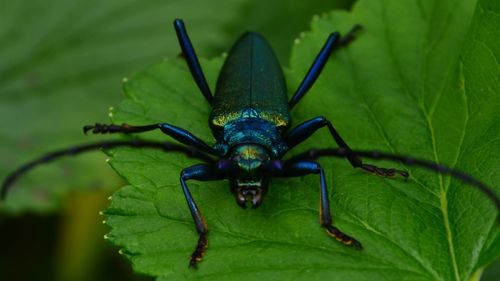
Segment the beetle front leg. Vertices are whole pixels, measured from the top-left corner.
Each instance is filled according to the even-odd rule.
[[[338,133],[330,121],[323,117],[316,117],[300,124],[293,129],[286,135],[284,139],[290,149],[308,138],[320,128],[327,127],[330,133],[339,147],[347,151],[352,151],[351,149]],[[353,167],[362,169],[373,174],[386,177],[392,177],[398,174],[406,179],[410,175],[405,171],[392,168],[383,168],[368,164],[364,164],[360,158],[353,153],[346,156]]]
[[[180,180],[184,195],[196,227],[199,237],[196,248],[191,255],[189,265],[191,267],[196,267],[197,262],[201,261],[208,246],[208,241],[207,237],[208,231],[208,227],[187,186],[186,181],[191,179],[203,181],[210,181],[223,179],[224,177],[218,169],[212,165],[206,164],[198,164],[185,169],[181,173]]]
[[[327,232],[327,233],[338,241],[346,245],[352,246],[359,250],[363,249],[361,243],[352,237],[344,233],[339,229],[332,225],[332,220],[329,201],[326,179],[322,168],[318,163],[311,161],[298,161],[285,168],[283,175],[287,177],[297,177],[309,174],[320,174],[320,222]]]

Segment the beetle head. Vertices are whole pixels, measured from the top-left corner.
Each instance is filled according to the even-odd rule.
[[[230,154],[230,160],[237,164],[238,170],[231,178],[231,188],[237,202],[241,207],[245,208],[248,202],[254,209],[262,203],[263,195],[267,192],[268,184],[267,178],[263,172],[263,165],[270,160],[269,152],[263,146],[256,144],[243,144],[235,147]]]

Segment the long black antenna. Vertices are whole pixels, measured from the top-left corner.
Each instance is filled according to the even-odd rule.
[[[292,157],[285,162],[290,163],[300,160],[310,159],[310,160],[328,156],[340,157],[355,156],[379,160],[386,160],[399,161],[409,165],[422,167],[432,171],[436,171],[442,174],[449,174],[477,188],[493,202],[500,214],[500,211],[500,199],[493,190],[485,184],[471,176],[463,172],[431,161],[415,158],[409,156],[399,155],[376,151],[351,151],[339,148],[337,149],[312,149]],[[500,221],[500,215],[497,217]]]
[[[43,164],[51,162],[63,156],[74,155],[99,149],[107,149],[119,147],[150,148],[167,151],[184,153],[189,157],[196,158],[209,163],[213,163],[214,159],[201,151],[195,148],[168,142],[161,142],[137,140],[121,140],[104,141],[80,145],[51,152],[23,165],[8,175],[8,176],[2,184],[0,191],[0,198],[3,200],[15,181],[23,175],[37,166]]]

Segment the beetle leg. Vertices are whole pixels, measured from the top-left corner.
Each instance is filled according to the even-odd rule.
[[[224,175],[219,172],[213,165],[203,164],[198,164],[185,169],[181,173],[180,180],[184,195],[196,227],[199,237],[196,248],[191,255],[189,265],[191,267],[196,267],[197,262],[201,261],[208,246],[208,242],[207,238],[208,230],[206,223],[189,190],[186,184],[186,181],[191,179],[205,181],[219,180],[224,178]]]
[[[335,48],[340,48],[345,46],[349,44],[356,38],[355,36],[359,31],[363,29],[363,28],[360,24],[356,24],[346,35],[342,36],[341,37],[339,41],[335,46]]]
[[[346,245],[352,246],[359,250],[363,249],[361,243],[352,237],[344,233],[336,227],[332,225],[332,219],[331,214],[326,180],[323,169],[321,167],[318,163],[311,161],[299,161],[286,166],[284,172],[284,176],[289,177],[296,177],[311,174],[320,174],[320,222],[327,232],[327,233],[338,241]]]
[[[83,128],[84,134],[91,130],[93,134],[97,134],[118,133],[139,133],[154,130],[159,128],[159,124],[155,124],[143,126],[132,126],[127,124],[117,125],[112,124],[110,125],[98,123],[93,124],[95,125],[85,125]]]
[[[193,146],[207,153],[218,156],[218,153],[216,151],[202,140],[186,130],[167,123],[161,123],[149,125],[139,126],[132,126],[127,124],[117,125],[109,125],[97,123],[94,125],[87,125],[83,127],[84,133],[86,133],[91,130],[93,134],[120,133],[138,133],[150,131],[157,129],[159,129],[164,133],[168,135],[178,141],[184,144],[189,146]]]
[[[338,133],[330,121],[323,117],[316,117],[300,124],[290,131],[284,138],[284,140],[290,149],[307,139],[320,128],[327,127],[330,133],[340,148],[349,152],[353,152],[351,149]],[[347,153],[347,158],[353,167],[362,169],[368,172],[381,176],[388,177],[392,177],[398,174],[405,178],[409,177],[408,172],[392,168],[382,168],[368,164],[364,164],[360,158],[353,153]]]
[[[355,25],[352,29],[346,36],[340,37],[340,34],[337,32],[330,34],[321,50],[320,51],[314,61],[298,88],[292,97],[289,102],[289,109],[291,110],[308,91],[312,86],[321,73],[321,72],[333,51],[347,45],[355,38],[355,33],[362,27],[359,25]]]
[[[213,99],[213,96],[208,85],[195,51],[190,40],[183,21],[180,19],[176,19],[174,22],[174,26],[176,31],[177,37],[183,53],[186,59],[191,73],[198,87],[204,96],[207,101],[211,104]]]

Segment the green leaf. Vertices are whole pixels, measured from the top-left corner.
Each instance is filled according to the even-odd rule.
[[[183,17],[200,55],[214,54],[209,49],[216,49],[227,40],[222,27],[236,20],[243,0],[224,0],[210,1],[210,7],[199,8],[207,1],[199,0],[177,1],[119,1],[9,0],[2,2],[0,13],[0,125],[3,129],[0,134],[0,176],[1,180],[16,167],[49,151],[90,141],[103,140],[102,136],[83,136],[81,126],[95,122],[109,122],[104,114],[109,106],[117,103],[121,98],[119,84],[123,77],[135,71],[160,60],[164,57],[177,55],[180,51],[172,24],[173,18]],[[2,209],[12,211],[34,210],[43,211],[55,209],[64,195],[70,190],[109,187],[117,187],[119,181],[103,161],[102,153],[97,152],[74,161],[63,160],[39,169],[20,180],[10,194]],[[213,13],[222,9],[225,13]]]
[[[484,195],[457,180],[424,170],[395,163],[383,163],[379,165],[407,169],[411,175],[409,180],[377,178],[351,168],[346,160],[321,160],[327,173],[334,224],[364,243],[364,251],[358,251],[340,244],[327,236],[319,225],[318,210],[319,185],[317,175],[290,179],[274,179],[262,206],[254,210],[243,210],[237,206],[226,182],[189,182],[191,192],[203,212],[210,230],[208,252],[197,270],[188,270],[188,259],[195,246],[197,234],[179,184],[179,174],[182,169],[197,162],[180,155],[140,149],[117,149],[112,152],[112,166],[131,184],[114,193],[105,221],[112,228],[107,238],[119,246],[138,272],[159,276],[159,280],[205,279],[210,280],[417,280],[477,280],[482,269],[500,256],[499,228],[495,224],[496,210]],[[351,12],[335,12],[313,21],[312,30],[294,47],[287,79],[291,89],[295,89],[330,32],[336,29],[345,32],[356,23],[364,24],[365,30],[353,44],[335,54],[311,91],[292,113],[296,123],[320,115],[330,119],[351,147],[358,149],[373,149],[415,155],[466,171],[493,187],[499,193],[500,138],[498,62],[499,46],[500,5],[495,0],[473,1],[405,1],[395,0],[377,1],[361,0]],[[213,142],[207,123],[209,108],[191,79],[184,61],[174,58],[135,75],[124,87],[128,97],[113,113],[115,123],[146,124],[157,122],[169,122],[189,130],[203,139]],[[296,149],[302,151],[309,147],[334,147],[333,139],[324,130]],[[222,58],[202,62],[210,85],[214,85]],[[166,139],[160,132],[149,133],[145,138]]]
[[[288,65],[288,62],[293,41],[308,25],[313,15],[319,14],[336,9],[347,9],[353,4],[354,0],[340,0],[332,1],[316,0],[300,1],[278,0],[269,1],[265,0],[254,0],[246,2],[241,9],[241,16],[238,21],[226,27],[229,33],[235,36],[242,33],[242,30],[250,30],[261,33],[268,41],[273,48],[278,58],[283,65]]]

